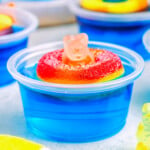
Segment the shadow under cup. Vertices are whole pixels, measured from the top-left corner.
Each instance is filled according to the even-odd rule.
[[[37,19],[31,14],[25,11],[18,9],[1,6],[0,9],[0,14],[5,14],[10,16],[14,18],[15,22],[12,28],[13,32],[12,34],[0,36],[0,77],[1,75],[0,82],[0,86],[3,86],[8,84],[14,81],[14,80],[10,75],[7,70],[7,62],[10,56],[11,56],[16,52],[27,47],[28,41],[28,37],[31,32],[37,27]]]
[[[63,43],[58,42],[60,43],[56,43],[45,45],[40,46],[19,52],[10,58],[8,62],[8,69],[12,76],[18,81],[20,88],[24,110],[25,117],[30,131],[34,132],[36,135],[41,136],[50,140],[54,140],[64,142],[86,142],[98,140],[106,138],[111,136],[115,134],[121,130],[125,124],[127,116],[131,98],[133,86],[133,82],[140,76],[143,70],[144,66],[144,61],[139,55],[132,51],[122,47],[110,44],[97,42],[90,42],[89,47],[93,48],[106,49],[115,53],[120,57],[123,63],[126,72],[123,77],[115,80],[103,83],[87,84],[80,85],[58,84],[50,83],[41,81],[37,79],[36,74],[36,65],[39,59],[46,53],[54,50],[63,48]]]
[[[141,12],[137,13],[125,14],[117,14],[105,13],[90,11],[80,7],[79,3],[75,2],[70,3],[70,8],[72,11],[76,16],[78,23],[79,27],[79,31],[82,33],[87,33],[91,41],[96,41],[112,43],[124,46],[132,49],[142,56],[145,60],[150,60],[150,54],[145,47],[143,43],[143,36],[145,33],[150,27],[150,11]]]

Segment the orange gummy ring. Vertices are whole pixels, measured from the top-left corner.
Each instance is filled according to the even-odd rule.
[[[124,68],[120,58],[115,54],[106,50],[97,49],[91,48],[88,47],[88,35],[87,35],[83,33],[82,34],[67,36],[64,37],[64,47],[63,49],[59,49],[51,52],[46,53],[38,62],[37,69],[37,77],[41,80],[48,82],[56,83],[69,84],[82,84],[98,82],[103,82],[112,80],[117,78],[124,74]]]

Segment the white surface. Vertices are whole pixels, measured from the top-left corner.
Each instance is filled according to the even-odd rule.
[[[51,148],[51,150],[134,150],[136,146],[136,139],[135,135],[138,123],[139,123],[141,115],[141,107],[144,102],[150,102],[150,61],[146,63],[145,71],[141,77],[141,78],[136,81],[132,98],[132,101],[128,118],[128,121],[125,127],[120,133],[113,137],[106,140],[101,141],[97,142],[82,144],[69,144],[61,143],[46,141],[35,136],[30,132],[28,130],[26,126],[24,117],[23,112],[18,86],[16,83],[0,90],[0,134],[9,134],[23,137],[27,139],[35,141],[45,145],[47,147]],[[59,40],[62,40],[63,36],[67,34],[72,34],[77,33],[77,29],[76,25],[64,25],[66,26],[61,26],[50,28],[44,28],[40,29],[31,36],[30,42],[30,46],[31,46],[43,43],[48,42]]]

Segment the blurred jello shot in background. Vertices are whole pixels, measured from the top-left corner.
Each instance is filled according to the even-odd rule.
[[[39,136],[52,140],[64,142],[88,142],[107,138],[119,132],[125,125],[132,94],[133,86],[134,81],[141,75],[144,65],[144,61],[138,54],[133,51],[123,47],[111,44],[99,42],[89,42],[86,34],[83,33],[78,35],[69,35],[64,37],[63,42],[57,42],[43,45],[18,52],[9,59],[8,64],[8,69],[13,78],[18,81],[20,88],[26,121],[28,126],[29,130]]]
[[[2,5],[5,5],[11,7],[15,7],[24,9],[34,14],[38,18],[39,22],[39,26],[54,26],[68,23],[72,23],[75,22],[75,17],[73,13],[69,10],[68,5],[68,0],[2,0]],[[35,6],[36,4],[36,8]]]
[[[138,127],[137,133],[137,137],[138,143],[136,149],[137,150],[149,150],[150,148],[150,103],[146,103],[143,105],[142,112],[142,120]]]
[[[79,27],[79,31],[82,33],[83,32],[87,33],[89,35],[89,39],[93,41],[99,41],[113,43],[127,47],[132,49],[138,53],[146,60],[150,59],[150,54],[146,49],[143,43],[143,36],[146,31],[150,28],[150,13],[148,9],[148,1],[146,0],[81,0],[79,1],[75,1],[69,4],[70,8],[72,11],[76,16]]]
[[[0,72],[1,76],[0,81],[0,87],[8,84],[14,81],[13,79],[8,72],[7,69],[6,65],[9,58],[12,55],[16,52],[27,47],[29,34],[33,31],[34,31],[37,26],[38,23],[36,17],[35,17],[31,14],[25,11],[19,9],[0,6]]]

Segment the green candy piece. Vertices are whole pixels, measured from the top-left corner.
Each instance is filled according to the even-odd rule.
[[[142,121],[139,125],[137,132],[137,138],[139,143],[140,145],[140,143],[144,145],[146,149],[143,148],[142,150],[149,150],[150,148],[150,103],[145,103],[142,108]]]
[[[146,114],[150,114],[150,103],[145,103],[142,108],[142,111],[143,115]]]

